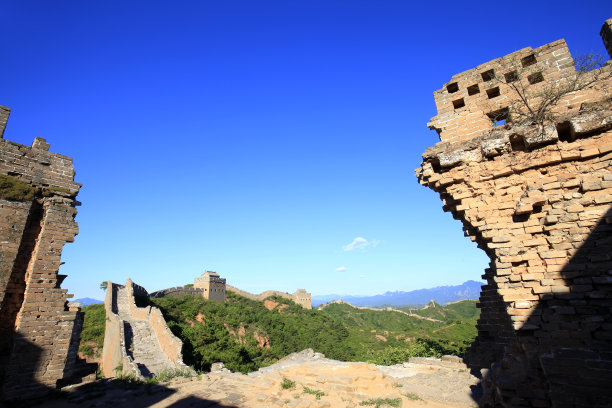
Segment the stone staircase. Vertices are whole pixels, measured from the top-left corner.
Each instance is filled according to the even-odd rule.
[[[123,320],[125,340],[125,345],[128,356],[132,358],[138,369],[143,377],[151,377],[166,369],[172,369],[179,368],[176,364],[169,360],[160,347],[158,340],[150,324],[147,320],[138,319],[130,314],[130,298],[127,290],[124,286],[117,291],[117,303],[118,315]]]

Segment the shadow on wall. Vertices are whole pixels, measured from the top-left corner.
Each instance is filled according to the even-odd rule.
[[[51,388],[37,381],[33,376],[33,370],[24,370],[23,367],[36,367],[39,363],[41,359],[42,349],[31,342],[25,339],[18,333],[12,333],[12,353],[9,361],[5,368],[4,376],[5,380],[0,391],[0,401],[10,401],[20,399],[27,395],[44,395],[51,391]]]
[[[161,385],[148,386],[144,384],[140,385],[135,385],[128,380],[101,380],[76,386],[67,393],[50,395],[55,389],[42,384],[32,377],[32,371],[18,370],[19,366],[25,366],[36,365],[40,360],[42,349],[15,333],[13,341],[15,356],[12,360],[4,387],[0,396],[0,407],[26,407],[31,406],[57,408],[69,406],[76,408],[83,408],[98,404],[102,405],[128,406],[132,408],[143,408],[148,407],[173,396],[176,391]],[[238,408],[232,405],[221,405],[214,401],[191,395],[185,397],[169,403],[168,407],[176,408],[200,406],[213,408],[220,407]],[[31,395],[44,396],[37,399],[31,399]]]
[[[480,401],[480,406],[516,406],[595,407],[612,406],[612,279],[612,208],[610,208],[559,274],[565,286],[559,286],[551,293],[541,295],[538,305],[529,311],[530,317],[522,327],[514,332],[514,337],[506,346],[502,358],[497,357],[489,370],[483,370],[483,381],[484,395]],[[507,312],[503,317],[511,327],[512,320]]]

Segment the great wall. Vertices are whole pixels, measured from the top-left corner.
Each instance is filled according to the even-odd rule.
[[[428,125],[439,133],[441,141],[423,154],[423,164],[415,172],[421,184],[439,193],[446,210],[463,223],[464,231],[491,258],[479,302],[478,336],[464,360],[470,368],[482,377],[483,397],[473,396],[483,406],[530,407],[587,407],[612,405],[612,216],[612,63],[590,71],[576,71],[567,45],[561,40],[535,49],[525,48],[457,75],[434,94],[438,113]],[[30,147],[2,139],[10,109],[0,106],[0,173],[25,187],[27,199],[0,198],[0,388],[4,400],[43,395],[60,385],[73,374],[81,320],[78,304],[69,304],[67,290],[60,288],[64,276],[58,274],[62,246],[77,234],[75,218],[79,185],[75,181],[71,158],[49,152],[49,145],[38,137]],[[104,375],[113,376],[126,371],[145,376],[168,367],[182,367],[180,340],[172,335],[158,309],[136,307],[135,298],[147,292],[128,280],[125,286],[108,283],[106,305],[108,321],[103,360]],[[226,373],[191,382],[191,391],[182,398],[207,398],[215,406],[222,401],[244,406],[285,406],[282,396],[263,393],[280,383],[280,375],[268,376],[264,374],[235,378]],[[368,396],[369,382],[394,376],[392,371],[380,374],[365,368],[356,381],[348,376],[331,383],[330,392],[346,392],[355,397]],[[223,385],[222,390],[248,383],[260,392],[248,401],[208,387],[215,382]],[[310,356],[310,360],[299,360],[299,367],[309,367],[296,373],[317,385],[319,356]],[[612,19],[606,21],[600,32],[608,51],[612,56]],[[357,406],[340,398],[333,406]],[[314,400],[302,406],[329,406]],[[139,349],[141,340],[155,349]],[[177,406],[172,397],[163,406]],[[388,391],[394,384],[388,381],[384,387]],[[272,367],[282,373],[285,366]]]
[[[180,369],[185,370],[190,370],[183,362],[182,355],[182,342],[170,331],[160,310],[155,307],[137,307],[136,302],[136,297],[149,297],[147,290],[128,279],[124,286],[108,282],[104,305],[107,319],[105,333],[101,369],[105,377],[116,377],[120,375],[132,375],[137,378],[149,378],[166,370]]]
[[[381,311],[389,311],[398,313],[406,315],[417,319],[430,321],[435,322],[442,322],[436,319],[421,316],[417,314],[413,314],[412,312],[406,312],[402,310],[395,309],[391,307],[387,307],[383,309],[370,307],[360,306],[356,306],[344,301],[340,299],[335,301],[334,301],[320,305],[316,310],[322,310],[332,304],[345,304],[355,309],[362,310],[370,310],[378,312]],[[428,304],[424,308],[430,307]]]
[[[25,193],[20,197],[0,197],[0,392],[3,399],[42,395],[55,388],[73,374],[79,340],[81,322],[80,305],[67,302],[71,296],[60,286],[66,276],[58,274],[62,249],[65,243],[72,242],[78,231],[75,219],[77,202],[76,198],[81,185],[75,182],[72,158],[49,152],[50,145],[42,138],[36,138],[30,147],[3,139],[4,130],[10,113],[10,109],[0,105],[0,173],[4,178],[2,184],[15,185]]]
[[[612,63],[588,72],[577,72],[565,41],[561,40],[535,49],[526,48],[454,76],[443,88],[434,93],[438,114],[428,125],[439,133],[441,141],[424,153],[422,166],[415,172],[421,183],[439,193],[446,210],[463,223],[465,233],[490,257],[490,266],[482,277],[487,281],[480,296],[481,317],[478,323],[478,336],[465,358],[472,369],[481,370],[486,393],[481,404],[495,406],[608,406],[612,404],[612,390],[609,386],[612,370],[611,268],[612,222]],[[526,110],[546,101],[550,94],[557,98],[547,109],[545,121],[533,123],[518,120]],[[611,49],[612,19],[607,21],[601,31],[607,50]],[[510,119],[505,125],[494,127],[499,119]]]

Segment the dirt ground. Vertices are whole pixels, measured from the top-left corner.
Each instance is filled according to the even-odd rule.
[[[471,392],[478,394],[478,379],[470,375],[466,367],[457,359],[411,359],[409,363],[393,366],[380,366],[364,363],[348,363],[327,359],[310,349],[288,356],[275,364],[246,375],[230,372],[222,367],[210,373],[191,378],[176,378],[165,384],[142,384],[106,379],[85,384],[69,386],[53,397],[38,401],[34,406],[49,408],[73,407],[78,408],[109,407],[127,407],[131,408],[152,407],[157,408],[214,407],[257,408],[272,407],[311,407],[350,408],[363,406],[380,407],[416,407],[441,408],[478,407]]]

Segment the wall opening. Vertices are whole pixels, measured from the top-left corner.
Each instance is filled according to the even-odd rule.
[[[504,76],[506,83],[511,83],[516,81],[519,79],[517,71],[516,70],[514,71],[509,72],[505,74],[504,75]]]
[[[495,73],[493,69],[491,69],[482,73],[481,72],[481,76],[483,80],[483,81],[487,82],[493,80],[495,76]]]
[[[545,81],[541,72],[537,72],[528,76],[528,79],[529,83],[533,85],[534,84]]]
[[[536,58],[534,54],[531,54],[521,59],[521,63],[523,67],[525,67],[536,64]]]
[[[509,113],[509,109],[510,108],[506,107],[489,113],[487,115],[491,121],[494,127],[500,126],[505,124],[509,122],[510,115]]]
[[[576,138],[572,128],[570,122],[563,122],[556,125],[556,128],[559,140],[563,142],[571,142],[575,140]]]
[[[471,96],[476,94],[480,93],[480,90],[478,84],[473,84],[475,85],[472,85],[467,88],[468,94],[469,95]]]
[[[458,91],[459,90],[458,83],[454,82],[455,83],[448,84],[446,87],[448,93],[454,93]]]
[[[452,101],[454,109],[458,109],[464,107],[465,105],[464,99],[462,98],[460,99]]]
[[[527,146],[526,144],[523,136],[514,134],[516,135],[511,135],[509,138],[511,145],[512,151],[521,151],[525,152],[528,151]]]
[[[489,99],[492,99],[497,97],[500,96],[500,91],[499,87],[493,87],[495,88],[488,89],[486,92]]]

